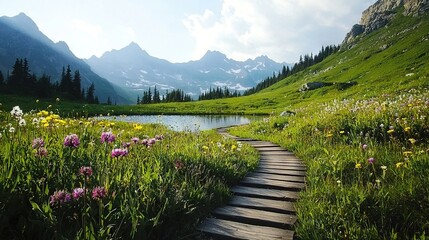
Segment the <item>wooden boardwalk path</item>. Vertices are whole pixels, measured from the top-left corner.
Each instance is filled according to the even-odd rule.
[[[211,239],[253,239],[257,240],[272,239],[293,239],[294,235],[293,226],[297,219],[295,212],[294,203],[299,198],[299,192],[305,188],[305,174],[306,168],[302,161],[289,152],[277,145],[269,142],[248,139],[238,138],[227,133],[226,128],[222,128],[217,131],[224,135],[249,144],[258,150],[260,155],[260,163],[258,168],[254,172],[250,173],[236,186],[231,189],[234,195],[230,202],[225,206],[215,209],[212,213],[212,217],[207,218],[196,228]]]

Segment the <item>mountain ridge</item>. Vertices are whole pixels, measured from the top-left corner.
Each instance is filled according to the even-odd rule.
[[[106,102],[109,97],[114,102],[123,104],[132,103],[126,98],[124,93],[117,89],[109,82],[91,71],[90,66],[82,60],[76,57],[65,42],[59,42],[55,43],[40,31],[35,22],[23,12],[13,17],[4,16],[0,18],[0,34],[2,37],[0,40],[0,71],[5,73],[10,71],[16,59],[20,59],[27,58],[31,72],[35,74],[39,77],[44,74],[50,75],[52,82],[60,81],[63,67],[70,65],[72,71],[79,70],[82,81],[82,87],[87,88],[93,83],[95,84],[95,93],[99,98],[101,102]]]

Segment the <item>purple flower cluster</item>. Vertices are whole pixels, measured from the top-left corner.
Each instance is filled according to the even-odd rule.
[[[45,144],[43,139],[39,138],[35,138],[32,143],[32,147],[33,149],[37,149],[43,147],[44,147]]]
[[[131,141],[135,144],[137,144],[139,142],[139,138],[135,137],[131,138]]]
[[[39,138],[35,138],[32,143],[32,148],[36,150],[35,153],[36,156],[42,157],[46,157],[48,152],[47,153],[47,149],[44,146],[45,144],[43,139]]]
[[[111,132],[103,132],[100,139],[101,143],[108,142],[106,143],[111,143],[115,141],[115,135]]]
[[[76,200],[77,200],[82,197],[84,197],[85,193],[85,189],[83,188],[75,188],[72,193],[73,198]]]
[[[50,201],[50,205],[53,206],[59,206],[63,204],[71,201],[71,197],[70,193],[67,192],[63,190],[59,190],[54,192],[52,196],[51,194]]]
[[[95,187],[92,191],[92,198],[95,200],[100,200],[106,196],[107,196],[107,190],[103,187],[98,186],[100,187]]]
[[[115,148],[117,149],[113,149],[111,153],[111,157],[116,157],[127,156],[128,154],[128,150],[125,148]]]
[[[91,167],[89,166],[83,166],[79,169],[79,173],[84,176],[87,177],[91,176],[93,173],[93,171]]]
[[[64,146],[69,147],[78,147],[80,143],[79,140],[78,136],[75,134],[70,134],[72,135],[67,135],[64,140]]]
[[[376,160],[372,157],[368,159],[368,163],[371,164],[373,164],[375,161]]]
[[[156,135],[155,138],[155,140],[160,141],[164,139],[164,136],[162,135]]]
[[[152,139],[143,139],[141,143],[147,147],[151,147],[152,146],[156,143],[156,139],[154,138],[150,138]]]

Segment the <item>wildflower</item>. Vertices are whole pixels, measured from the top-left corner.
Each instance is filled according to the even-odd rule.
[[[136,130],[141,130],[143,127],[141,125],[135,124],[133,126],[135,131]]]
[[[411,144],[414,144],[418,141],[412,138],[411,138],[407,140],[410,141]]]
[[[38,118],[33,118],[32,123],[34,125],[38,125],[40,122]]]
[[[148,146],[148,139],[143,139],[141,143],[146,146]]]
[[[182,169],[183,167],[183,163],[180,159],[176,159],[175,164],[175,169],[178,170]]]
[[[404,130],[406,132],[408,132],[412,129],[409,127],[405,127]]]
[[[368,147],[368,145],[367,144],[363,144],[362,146],[361,144],[361,149],[365,151]]]
[[[43,139],[39,138],[35,138],[32,143],[32,148],[35,149],[39,148],[44,147],[44,143],[45,144]]]
[[[85,190],[84,188],[75,188],[72,193],[73,198],[77,200],[78,199],[84,196]]]
[[[341,185],[341,180],[337,180],[337,184],[340,185]]]
[[[21,110],[19,106],[16,106],[12,108],[11,112],[10,112],[12,116],[18,119],[22,117],[23,113],[23,111]]]
[[[384,128],[384,124],[380,124],[380,128]]]
[[[206,146],[201,147],[204,149],[202,150],[206,150],[210,149]]]
[[[19,121],[19,126],[22,127],[26,126],[26,122],[25,119],[21,118]]]
[[[326,136],[327,138],[328,136],[328,138],[333,136],[333,134],[329,132]]]
[[[36,103],[39,103],[39,99],[36,99]]]
[[[359,163],[358,162],[355,166],[356,169],[358,169],[362,168],[362,165]]]
[[[59,102],[60,100],[60,98],[56,98],[56,102]]]
[[[92,192],[92,198],[95,200],[100,200],[105,197],[106,197],[107,193],[106,189],[103,187],[97,186],[99,187],[95,187]]]
[[[375,161],[376,160],[372,157],[368,159],[368,163],[371,164],[373,164]]]
[[[123,142],[122,145],[123,148],[129,148],[131,145],[131,143],[129,142]]]
[[[0,133],[0,139],[2,137],[2,133]]]
[[[42,157],[46,157],[48,154],[47,149],[45,147],[41,147],[37,149],[35,154],[37,155],[35,156]]]
[[[100,139],[101,143],[108,142],[106,143],[111,143],[115,141],[115,135],[111,132],[103,132]]]
[[[231,151],[233,151],[238,147],[236,145],[232,145],[231,147]]]
[[[411,151],[404,151],[403,154],[404,155],[407,157],[407,156],[412,155],[413,152]]]
[[[139,138],[135,137],[131,138],[131,141],[135,144],[137,144],[139,142]]]
[[[156,139],[154,138],[152,138],[148,140],[148,145],[151,146],[155,144],[156,143]]]
[[[115,148],[117,149],[113,149],[111,153],[111,157],[115,157],[126,156],[128,155],[128,151],[127,149]]]
[[[55,191],[50,197],[50,205],[53,206],[58,206],[68,202],[71,200],[71,195],[65,191],[63,190],[58,190],[60,191]]]
[[[394,129],[390,129],[386,132],[390,134],[394,133]]]
[[[403,166],[404,164],[404,162],[399,162],[397,163],[396,164],[396,168],[399,168]]]
[[[387,166],[384,166],[384,165],[380,167],[383,171],[386,171],[387,170]]]
[[[88,177],[92,175],[93,173],[92,167],[88,166],[82,166],[79,170],[80,175],[82,175],[86,177]]]
[[[344,134],[346,132],[344,131],[340,131],[340,134]]]
[[[78,136],[75,134],[70,134],[72,135],[67,135],[64,140],[64,146],[69,147],[78,147],[80,144]]]
[[[162,135],[156,135],[155,138],[155,140],[159,141],[164,139],[164,136]]]
[[[15,132],[15,128],[14,127],[10,127],[9,130],[10,133],[14,133]]]

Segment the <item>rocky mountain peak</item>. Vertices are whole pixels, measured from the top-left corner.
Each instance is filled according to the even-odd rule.
[[[368,34],[388,24],[392,19],[395,15],[398,8],[403,7],[404,9],[403,14],[406,16],[419,16],[423,14],[429,10],[429,0],[379,0],[372,5],[362,13],[360,23],[353,26],[351,31],[347,34],[345,40],[344,38],[343,44],[347,44],[352,42],[358,35],[363,34]]]

